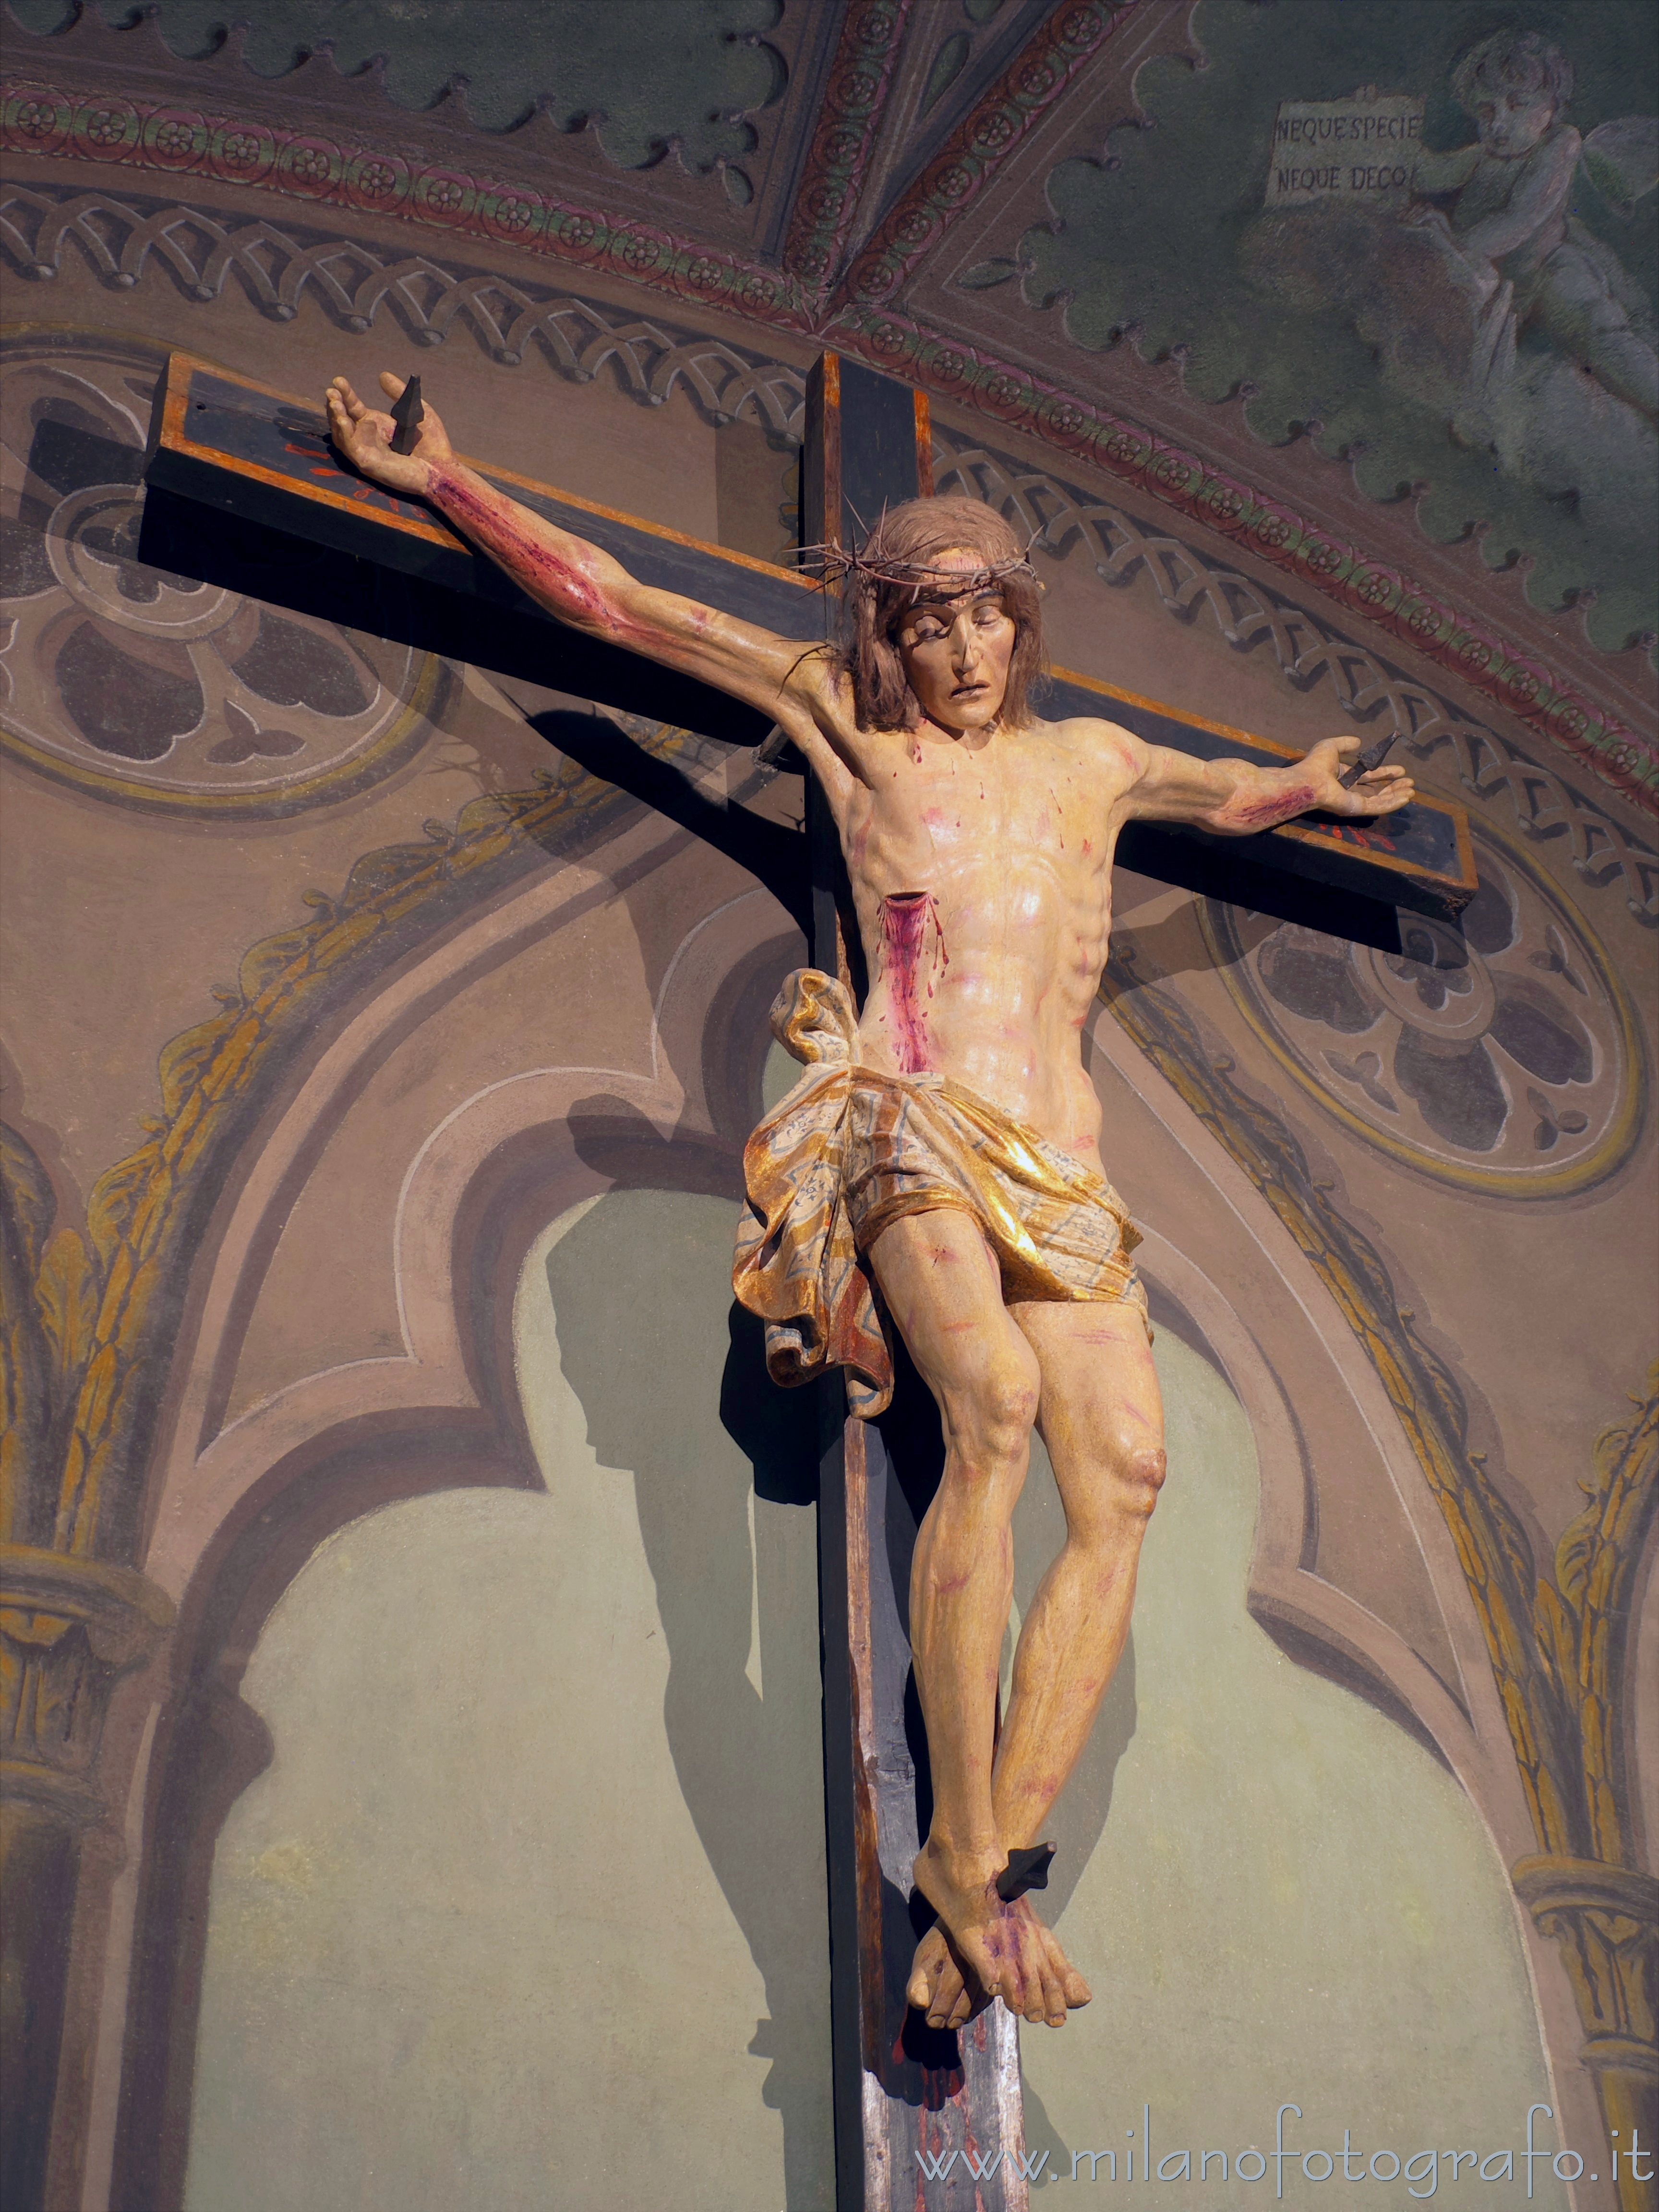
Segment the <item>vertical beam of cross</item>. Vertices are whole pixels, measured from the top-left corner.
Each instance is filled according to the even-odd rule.
[[[890,1415],[876,1425],[849,1419],[839,1376],[820,1385],[819,1555],[837,2212],[954,2212],[957,2203],[992,2212],[1026,2212],[1026,2185],[1008,2163],[1023,2154],[1016,2022],[999,2003],[955,2035],[928,2030],[902,1995],[915,1943],[932,1913],[912,1913],[910,1866],[927,1825],[932,1798],[907,1638],[909,1554],[943,1462],[936,1411],[913,1372],[902,1372]],[[887,507],[933,490],[931,434],[926,396],[833,354],[824,355],[809,379],[801,507],[803,542],[855,546]],[[821,793],[808,785],[814,962],[860,994],[866,981],[836,829]]]

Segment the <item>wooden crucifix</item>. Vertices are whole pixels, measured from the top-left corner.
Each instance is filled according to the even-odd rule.
[[[769,1148],[810,1141],[812,1112],[857,1120],[884,1197],[854,1242],[941,1406],[957,1405],[949,1332],[972,1329],[997,1385],[969,1374],[948,1440],[871,1297],[832,1316],[867,1414],[854,1420],[837,1372],[821,1382],[820,1577],[838,2207],[1022,2211],[1027,2199],[1014,2017],[1002,2002],[967,2009],[999,1971],[1028,2019],[1064,2017],[1075,1979],[1020,1899],[1045,1866],[1035,1834],[977,1875],[963,1832],[978,1737],[993,1738],[981,1668],[949,1669],[986,1625],[936,1595],[959,1580],[939,1568],[954,1480],[1022,1461],[1032,1405],[1081,1358],[1079,1315],[1127,1372],[1147,1353],[1121,1206],[1093,1167],[1080,1067],[1024,1119],[961,1079],[974,1057],[937,1044],[963,974],[998,975],[975,903],[1025,862],[1061,884],[1071,939],[1086,939],[1092,897],[1103,958],[1109,843],[1089,867],[1096,787],[1152,794],[1123,822],[1116,857],[1147,875],[1391,950],[1400,905],[1453,919],[1475,888],[1462,811],[1425,799],[1397,811],[1374,775],[1382,820],[1352,811],[1328,747],[1316,767],[1286,750],[1061,670],[1042,702],[1060,733],[999,769],[989,755],[1036,597],[1027,552],[963,516],[968,538],[865,544],[848,580],[881,616],[866,680],[908,684],[911,706],[840,731],[823,656],[824,601],[803,579],[495,468],[454,462],[441,511],[347,470],[315,409],[179,355],[159,395],[141,549],[145,560],[361,626],[737,744],[765,744],[775,724],[812,769],[805,837],[714,812],[660,768],[652,781],[620,746],[605,771],[750,863],[804,924],[815,967],[795,978],[785,1028],[807,1068],[793,1118],[762,1127]],[[878,517],[933,490],[926,398],[890,380],[826,354],[811,378],[803,473],[803,534],[843,570]],[[993,865],[953,847],[971,762],[1010,823]],[[1117,1492],[1156,1486],[1162,1454],[1152,1432],[1115,1444]],[[619,562],[630,591],[583,628],[611,570],[570,564],[572,538]],[[964,1318],[953,1321],[917,1271],[961,1260]],[[404,396],[389,450],[421,453],[420,416]],[[908,1591],[914,1554],[922,1609],[913,1655]],[[759,1262],[744,1300],[774,1317]],[[1036,875],[1022,895],[1039,929],[1044,894]],[[1023,1726],[1018,1665],[1006,1741]],[[918,1127],[933,1129],[925,1159],[903,1152]],[[541,553],[555,585],[533,586]],[[1065,1450],[1048,1439],[1063,1491]]]

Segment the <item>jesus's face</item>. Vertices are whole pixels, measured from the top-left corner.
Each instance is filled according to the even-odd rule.
[[[991,728],[1003,707],[1018,630],[995,586],[950,595],[948,580],[941,578],[939,591],[918,600],[900,622],[896,639],[908,684],[928,720],[953,736]],[[936,556],[941,569],[958,569],[967,580],[983,569],[983,556],[953,549]]]

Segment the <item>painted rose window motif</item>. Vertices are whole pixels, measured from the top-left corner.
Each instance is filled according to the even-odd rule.
[[[193,811],[264,812],[341,795],[391,768],[418,739],[437,671],[430,655],[149,565],[139,558],[143,457],[151,392],[160,364],[134,349],[89,343],[82,349],[23,345],[9,349],[0,425],[5,451],[7,513],[0,558],[0,723],[10,747],[45,770],[101,794]]]
[[[1400,951],[1386,952],[1212,903],[1205,909],[1205,929],[1225,981],[1275,1055],[1328,1109],[1412,1164],[1463,1186],[1553,1194],[1600,1178],[1624,1155],[1639,1118],[1639,1059],[1631,1004],[1589,926],[1529,857],[1476,830],[1480,889],[1456,927],[1401,911]]]

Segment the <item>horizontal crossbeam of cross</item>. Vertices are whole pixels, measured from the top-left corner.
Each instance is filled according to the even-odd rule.
[[[147,497],[140,550],[147,561],[447,655],[739,744],[758,745],[769,733],[765,717],[706,685],[556,623],[423,505],[401,500],[351,472],[334,453],[319,408],[183,354],[173,356],[161,390],[146,469]],[[1427,796],[1382,824],[1304,817],[1252,837],[1220,839],[1182,824],[1130,823],[1119,840],[1118,860],[1142,874],[1342,936],[1397,950],[1396,907],[1453,920],[1476,889],[1466,817],[1461,807]],[[712,604],[807,645],[823,639],[830,605],[809,579],[482,462],[483,476],[538,514],[605,548],[644,581]],[[1209,758],[1229,754],[1277,767],[1299,757],[1295,750],[1060,668],[1042,702],[1049,715],[1105,715],[1152,741]],[[878,390],[907,391],[849,365],[842,374],[877,388],[836,437],[830,459],[854,476],[864,445],[865,498],[894,460]]]

